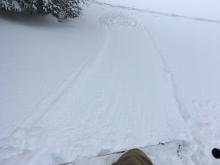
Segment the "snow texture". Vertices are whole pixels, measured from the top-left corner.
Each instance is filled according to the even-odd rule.
[[[219,65],[220,21],[212,15],[205,16],[199,13],[188,15],[179,10],[174,14],[168,7],[165,11],[159,7],[155,10],[138,6],[131,6],[125,2],[103,2],[93,1],[80,18],[63,23],[58,23],[52,18],[26,18],[19,16],[9,16],[1,15],[0,20],[1,27],[0,34],[1,51],[0,58],[0,165],[26,164],[31,165],[56,165],[70,162],[75,165],[86,164],[109,165],[118,158],[120,154],[107,155],[110,153],[137,147],[149,146],[142,148],[156,164],[178,165],[187,164],[198,165],[202,164],[215,165],[220,162],[211,157],[211,149],[220,146],[219,121],[220,112]],[[214,1],[206,1],[209,5],[213,5]],[[202,9],[207,10],[205,5]]]

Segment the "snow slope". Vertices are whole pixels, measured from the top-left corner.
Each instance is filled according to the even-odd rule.
[[[218,125],[219,107],[219,70],[218,65],[220,58],[218,57],[220,36],[219,23],[215,21],[192,19],[187,17],[165,16],[160,14],[143,11],[132,10],[131,8],[96,3],[85,9],[82,16],[76,20],[60,24],[48,17],[43,19],[0,16],[1,31],[0,78],[0,130],[0,164],[59,164],[104,153],[108,153],[125,149],[156,144],[160,142],[173,141],[170,147],[156,146],[146,150],[156,164],[215,164],[219,162],[211,157],[210,152],[212,147],[220,146]],[[187,144],[183,159],[179,159],[176,149],[178,139]],[[175,154],[173,160],[167,158]],[[88,164],[90,160],[82,160]],[[8,46],[13,44],[13,49]],[[105,159],[99,159],[102,163]]]
[[[204,19],[219,20],[220,20],[220,16],[219,13],[220,9],[219,2],[218,0],[171,0],[134,0],[98,0],[95,2],[101,2],[117,6],[124,6],[137,9],[139,10],[141,9],[147,11],[151,11],[158,12],[162,14],[169,14],[180,15],[188,17],[195,17]]]
[[[1,79],[0,84],[1,96],[0,94],[1,105],[0,103],[1,115],[0,124],[1,132],[0,137],[4,137],[9,133],[26,117],[40,105],[43,100],[62,84],[64,80],[81,66],[88,58],[92,57],[92,52],[96,52],[99,48],[100,36],[95,34],[96,30],[91,32],[89,27],[82,28],[86,26],[77,27],[75,23],[68,25],[57,24],[56,20],[36,18],[25,18],[12,16],[9,18],[5,16],[1,16],[1,54],[0,59],[1,63],[0,68]],[[86,50],[76,46],[72,45],[82,44],[88,45]],[[90,46],[96,37],[97,44]],[[74,38],[68,34],[74,33]]]

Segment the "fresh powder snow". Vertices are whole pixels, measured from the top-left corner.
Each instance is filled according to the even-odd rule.
[[[142,148],[156,165],[204,165],[216,165],[220,162],[212,157],[211,152],[212,148],[220,148],[220,131],[219,127],[220,119],[220,56],[220,3],[214,0],[201,2],[185,1],[181,4],[170,0],[166,3],[159,0],[153,2],[140,0],[136,2],[126,0],[126,1],[102,0],[98,1],[91,1],[79,18],[58,23],[56,19],[49,17],[35,17],[9,16],[2,14],[0,18],[0,113],[0,165],[60,165],[66,163],[77,165],[110,165],[121,155],[116,152],[128,150],[135,147]]]

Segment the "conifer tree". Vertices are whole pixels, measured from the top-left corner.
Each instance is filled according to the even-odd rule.
[[[81,11],[81,7],[84,2],[85,4],[85,0],[0,0],[0,10],[2,10],[10,12],[18,12],[32,14],[39,14],[43,15],[50,14],[54,16],[59,19],[63,19],[70,18],[78,17]]]

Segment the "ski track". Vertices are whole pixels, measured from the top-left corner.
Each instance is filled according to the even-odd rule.
[[[205,155],[205,154],[199,146],[201,145],[200,141],[196,140],[198,139],[197,134],[193,132],[190,128],[193,123],[192,122],[192,118],[191,116],[186,109],[186,108],[178,93],[178,86],[177,84],[173,73],[166,61],[165,57],[162,52],[152,34],[147,26],[141,24],[140,26],[141,26],[145,35],[150,38],[155,49],[158,54],[162,64],[163,64],[163,70],[165,74],[167,74],[170,81],[170,87],[172,91],[174,99],[175,100],[178,107],[178,109],[181,115],[185,121],[187,126],[188,130],[190,130],[190,134],[192,135],[192,139],[195,143],[197,150],[196,152],[200,154],[199,155],[195,155],[193,156],[198,157],[204,155]],[[183,16],[176,14],[172,14],[159,12],[146,10],[139,9],[126,7],[124,6],[113,5],[105,3],[97,2],[99,1],[94,1],[95,4],[109,6],[107,7],[119,8],[125,10],[129,10],[148,13],[155,14],[157,14],[165,16],[176,17],[198,21],[214,23],[220,24],[220,21],[218,20],[212,20],[200,18],[191,17]],[[193,163],[193,158],[191,163],[192,163],[195,164],[199,162],[197,161],[196,161]],[[208,155],[205,156],[209,157],[208,156]]]
[[[61,84],[55,92],[46,97],[42,100],[40,101],[38,106],[37,107],[37,111],[36,109],[31,112],[22,122],[17,128],[24,127],[21,125],[27,125],[26,122],[30,121],[31,125],[33,125],[39,121],[41,119],[48,113],[49,113],[53,106],[59,101],[62,96],[64,96],[67,91],[79,82],[80,84],[80,78],[89,71],[89,70],[104,53],[103,53],[108,45],[109,37],[109,33],[106,27],[104,27],[104,41],[102,47],[97,55],[98,56],[92,57],[94,58],[89,57],[83,64],[81,64],[77,70],[77,71],[74,70]]]
[[[52,106],[56,104],[62,95],[70,88],[73,83],[73,82],[77,81],[78,78],[85,69],[87,66],[90,60],[86,60],[86,62],[81,65],[77,71],[74,70],[61,84],[58,88],[55,93],[52,93],[42,99],[36,106],[37,108],[33,110],[32,109],[31,113],[26,116],[23,120],[12,133],[12,134],[17,130],[20,128],[22,128],[22,125],[29,120],[30,120],[30,118],[34,116],[36,119],[35,118],[34,123],[39,120],[49,111]],[[37,112],[36,110],[37,109]]]
[[[93,123],[90,123],[90,127],[86,126],[89,131],[91,125],[97,125],[101,119],[107,115],[111,118],[115,118],[120,120],[120,116],[124,116],[125,112],[124,110],[117,111],[123,103],[129,101],[126,110],[126,114],[132,114],[134,109],[136,109],[138,115],[137,121],[143,121],[143,117],[146,117],[148,113],[142,111],[144,103],[143,96],[138,95],[137,92],[141,94],[141,88],[135,89],[139,91],[133,91],[134,96],[129,96],[123,93],[120,89],[124,86],[125,90],[129,87],[134,80],[130,81],[131,77],[126,74],[130,71],[132,75],[139,72],[141,69],[138,67],[133,70],[126,71],[129,66],[136,66],[138,62],[142,61],[141,65],[142,67],[145,63],[146,58],[144,54],[140,54],[134,58],[134,54],[128,54],[127,60],[124,62],[123,56],[123,52],[118,53],[112,57],[108,54],[106,55],[105,51],[109,48],[110,36],[110,31],[114,30],[114,26],[122,28],[129,28],[133,29],[140,28],[136,20],[130,19],[129,17],[122,15],[116,15],[108,14],[100,18],[100,23],[103,24],[106,32],[105,35],[105,41],[97,56],[95,61],[90,64],[80,75],[78,81],[70,85],[67,92],[64,92],[58,97],[63,99],[61,102],[66,98],[70,98],[70,94],[74,94],[73,98],[82,98],[82,94],[89,86],[92,89],[86,93],[89,95],[95,92],[95,96],[91,99],[94,99],[88,104],[88,108],[84,110],[80,116],[83,116],[85,121],[82,121],[82,125],[87,125],[86,120],[90,121],[89,111],[91,106],[96,108],[96,114]],[[57,129],[56,133],[53,134],[57,139],[65,137],[62,141],[66,142],[65,141],[72,138],[75,128],[70,126],[69,124],[64,125]],[[50,111],[56,109],[56,113],[60,114],[55,107],[60,105],[58,102],[54,102],[45,112],[41,117],[37,119],[38,123],[36,123],[37,126],[41,126],[40,121],[44,123],[48,123],[48,128],[50,128],[53,122],[50,124],[48,122],[50,118]],[[116,76],[108,79],[112,81],[111,84],[114,83],[117,91],[114,95],[107,90],[105,85],[107,80],[105,76]],[[97,127],[96,130],[92,135],[88,134],[89,135],[84,134],[81,138],[77,140],[80,143],[86,140],[91,139],[94,135],[99,134]],[[138,124],[134,121],[130,122],[129,118],[125,118],[123,122],[128,123],[127,128],[132,128],[132,124]],[[101,84],[97,84],[99,88],[92,86],[89,85],[92,84],[94,78],[101,80]],[[159,58],[152,57],[155,62],[154,66],[161,66],[161,61],[156,62],[156,59],[161,59]],[[71,118],[61,115],[65,118],[61,121],[65,121],[67,123],[71,123]],[[114,123],[107,123],[103,126],[102,130],[108,130],[109,125]],[[83,102],[81,103],[82,99],[80,102],[75,105],[75,108],[85,106]],[[129,138],[120,137],[116,137],[123,140],[127,145],[126,140],[129,145]],[[145,80],[144,72],[142,71],[140,74],[142,82],[146,81]],[[112,98],[115,100],[111,101],[106,105],[103,100],[111,100]],[[80,88],[86,88],[76,92],[76,89],[80,86]],[[118,102],[124,97],[129,100],[122,100],[122,103]],[[148,37],[143,37],[144,40],[149,41]],[[62,113],[66,114],[71,113],[67,111]],[[105,97],[110,94],[110,99]],[[143,136],[139,133],[140,137],[143,138],[146,136]],[[114,135],[108,135],[111,137],[114,139]],[[109,65],[110,64],[109,68],[104,65]],[[127,132],[133,131],[128,129]],[[113,125],[110,127],[118,127]],[[116,147],[113,151],[118,149]],[[111,25],[109,28],[109,22]],[[59,114],[54,116],[60,116]],[[102,142],[105,139],[101,139]],[[109,108],[111,110],[109,113]],[[126,26],[130,25],[130,27]],[[129,80],[130,82],[126,82]],[[121,107],[122,109],[125,107]],[[65,129],[61,128],[64,127]]]
[[[173,92],[173,96],[176,101],[180,113],[185,121],[187,128],[188,129],[190,134],[189,135],[190,139],[187,140],[191,143],[190,144],[192,149],[191,158],[191,163],[196,165],[196,164],[200,163],[201,164],[207,164],[212,162],[210,161],[214,161],[210,158],[210,153],[208,152],[211,148],[212,147],[219,144],[216,140],[219,136],[215,133],[205,129],[207,129],[206,118],[201,116],[205,114],[206,117],[210,115],[203,112],[202,111],[202,115],[199,115],[199,109],[198,111],[189,113],[189,111],[186,107],[185,103],[184,102],[181,98],[181,96],[178,91],[179,87],[174,74],[169,65],[167,62],[166,57],[158,45],[153,35],[147,26],[143,26],[146,35],[148,35],[151,39],[156,51],[157,51],[160,57],[163,64],[164,71],[168,76],[170,80],[170,85]],[[213,111],[213,114],[220,114],[215,110],[219,108],[217,107],[215,101],[209,101],[211,100],[204,102],[200,103],[194,102],[198,106],[200,110],[204,108],[204,107],[200,105],[204,105],[207,106],[205,110],[212,111]],[[207,139],[203,137],[207,134],[208,131],[211,136],[212,140],[210,141],[216,141],[214,142],[207,141],[205,140]],[[218,119],[210,119],[207,121],[218,121]],[[194,128],[199,128],[202,127],[201,130],[196,129]],[[209,103],[210,105],[211,103],[212,107],[210,107]],[[205,118],[202,121],[201,118]],[[215,125],[212,122],[212,126]],[[199,120],[198,116],[200,116]],[[213,137],[216,136],[215,138]]]
[[[190,116],[186,110],[184,103],[183,103],[179,97],[178,91],[178,87],[176,82],[175,79],[174,75],[166,61],[166,60],[161,50],[158,46],[158,45],[155,40],[153,36],[148,27],[143,25],[143,28],[145,35],[149,36],[150,40],[151,38],[152,44],[153,44],[156,51],[157,51],[163,65],[163,70],[168,76],[170,81],[169,85],[170,84],[174,99],[175,100],[178,107],[179,111],[181,114],[183,118],[186,122],[190,119]]]
[[[112,26],[129,26],[126,28],[141,28],[144,34],[146,40],[149,38],[158,56],[158,64],[162,69],[165,75],[167,75],[171,92],[178,108],[178,110],[188,127],[190,127],[192,118],[190,114],[188,113],[184,104],[178,92],[178,86],[173,73],[169,66],[163,53],[157,43],[148,27],[124,15],[110,13],[101,17],[99,20],[104,30],[104,40],[100,50],[94,58],[88,58],[86,62],[81,65],[77,71],[73,71],[61,84],[56,91],[46,98],[42,100],[36,112],[32,111],[31,114],[27,115],[25,119],[12,134],[16,134],[17,131],[28,124],[26,123],[32,123],[29,125],[36,129],[37,134],[44,134],[44,127],[41,128],[39,122],[43,120],[45,122],[51,112],[56,107],[60,100],[68,96],[68,92],[72,90],[75,91],[84,81],[91,83],[94,77],[98,77],[99,79],[106,78],[105,72],[108,72],[107,76],[117,81],[114,82],[117,88],[121,87],[121,82],[126,81],[126,78],[122,79],[119,75],[123,73],[121,71],[118,75],[114,74],[123,67],[127,68],[127,63],[121,63],[120,59],[118,60],[113,56],[111,60],[111,69],[107,70],[102,73],[99,72],[100,68],[105,65],[105,62],[110,59],[106,55],[106,51],[109,47],[111,39],[111,34]],[[114,98],[104,105],[105,95],[105,86],[101,86],[95,95],[92,102],[87,106],[93,106],[97,108],[97,119],[94,119],[94,123],[98,122],[100,118],[104,117],[112,108],[114,111],[108,115],[117,114],[119,116],[123,116],[123,111],[118,112],[114,106],[118,105],[119,98],[124,95],[120,91],[116,89],[116,93],[110,97]],[[197,21],[220,24],[220,20],[211,20],[207,19],[183,16],[179,15],[147,10],[132,8],[121,6],[113,5],[96,1],[94,1],[95,4],[109,7],[118,8],[124,10],[129,10],[165,16],[182,18]],[[128,113],[132,115],[132,109],[141,109],[144,103],[140,95],[136,97],[131,97],[129,105],[132,107],[127,109]],[[65,139],[71,139],[71,133],[75,129],[70,126],[63,129],[58,133],[65,135]],[[197,139],[196,135],[191,130],[192,137],[196,144],[197,150],[200,154],[199,157],[206,154],[198,147],[201,143]],[[190,164],[197,164],[190,158],[183,158]],[[87,139],[94,135],[85,136],[80,139],[76,139],[80,142]],[[74,165],[78,165],[79,162],[68,162],[61,165],[71,164]],[[155,150],[147,149],[146,151],[149,155]],[[85,121],[82,122],[82,125],[86,124],[86,120],[90,117],[85,115]],[[140,113],[139,119],[141,120],[145,113]],[[110,149],[111,144],[107,148],[108,153],[113,151]],[[74,97],[77,98],[80,92],[78,90]],[[108,129],[109,123],[102,127]],[[128,62],[132,61],[133,57],[129,57]],[[86,114],[90,110],[86,110],[82,115]],[[28,129],[24,131],[30,132],[33,131]],[[98,127],[96,130],[95,134],[98,134]],[[189,145],[185,147],[189,150]],[[143,57],[137,57],[139,60]],[[52,135],[57,136],[57,133]],[[115,148],[114,151],[119,149]],[[114,136],[113,134],[108,136]]]
[[[96,55],[94,59],[90,59],[85,62],[87,63],[85,63],[81,66],[77,72],[73,72],[73,74],[68,77],[66,81],[65,80],[63,84],[60,89],[60,91],[59,89],[56,95],[55,93],[55,97],[52,97],[52,101],[49,101],[49,104],[43,114],[37,119],[35,123],[41,119],[48,113],[49,113],[52,107],[58,102],[61,97],[65,95],[65,94],[68,90],[69,89],[73,87],[75,83],[80,82],[80,77],[84,75],[94,64],[95,66],[96,61],[103,55],[105,50],[108,45],[109,38],[108,29],[107,31],[105,27],[105,38],[101,49],[97,56]],[[45,103],[41,104],[44,105],[44,104]]]
[[[141,32],[145,32],[141,24],[134,19],[123,14],[108,13],[99,18],[99,22],[104,29],[104,43],[94,59],[88,59],[85,63],[80,66],[78,71],[73,73],[65,79],[56,92],[41,102],[41,104],[35,112],[26,117],[25,121],[12,133],[12,137],[17,134],[22,137],[22,134],[28,134],[24,137],[27,144],[30,138],[29,134],[35,128],[40,130],[35,134],[36,141],[39,141],[39,146],[42,146],[44,137],[51,143],[56,143],[57,139],[61,148],[69,150],[70,154],[74,153],[76,146],[84,155],[83,144],[87,140],[90,146],[96,147],[96,142],[93,138],[98,136],[103,149],[112,152],[119,150],[123,147],[125,149],[134,146],[140,147],[140,144],[130,144],[132,138],[127,137],[127,135],[132,135],[131,131],[139,135],[139,139],[146,142],[146,132],[140,132],[140,130],[130,130],[134,125],[137,126],[138,122],[129,118],[120,118],[127,114],[133,114],[133,109],[137,110],[135,115],[137,121],[144,121],[142,130],[145,126],[149,125],[148,120],[150,121],[149,112],[143,110],[146,104],[144,99],[148,99],[142,92],[142,88],[147,79],[143,67],[148,64],[148,58],[145,53],[146,50],[150,49],[149,57],[152,62],[148,68],[155,68],[155,73],[160,75],[154,77],[148,73],[150,78],[152,77],[155,81],[168,81],[163,79],[159,68],[164,67],[163,60],[161,61],[160,57],[155,57],[159,50],[154,50],[155,46],[150,35],[142,36]],[[143,53],[137,53],[123,52],[124,49],[118,49],[122,52],[113,51],[111,55],[106,53],[107,49],[112,50],[110,42],[117,41],[119,36],[111,36],[116,29],[123,33],[122,38],[126,36],[130,30],[134,30],[134,34],[140,37],[142,41],[150,44],[145,49],[144,45],[139,46]],[[96,125],[101,122],[106,115],[111,119],[125,123],[125,128],[118,126],[110,121],[93,129],[92,125]],[[112,141],[106,144],[105,139],[107,136],[114,141],[116,137],[119,141],[115,144],[116,148],[112,148]],[[34,156],[32,161],[39,159],[40,155],[44,155],[48,146],[42,150],[38,151],[38,155]],[[75,128],[76,122],[71,121],[73,116],[78,119],[83,117],[83,121],[79,121],[79,128]],[[74,105],[75,111],[82,111],[77,116],[66,107]],[[90,109],[96,109],[96,114],[91,122]],[[62,160],[66,160],[60,155],[55,155],[52,161]],[[115,128],[116,135],[108,133],[109,126]],[[74,100],[74,104],[66,102],[67,106],[63,108],[63,103],[71,98]],[[92,97],[88,103],[84,103],[85,91],[89,98]],[[132,90],[132,85],[138,82],[140,86]],[[131,46],[133,38],[128,38],[132,41],[129,45],[122,43],[123,47]],[[121,129],[126,129],[125,135],[120,135]],[[94,85],[93,81],[98,79],[100,83]],[[42,139],[38,140],[39,134],[45,135]],[[113,92],[108,87],[113,86],[116,88]],[[168,89],[161,88],[169,94]],[[47,135],[42,132],[50,130]],[[31,129],[20,129],[27,126]],[[87,128],[84,133],[80,129]],[[18,146],[20,153],[23,148]],[[75,144],[69,148],[69,143]],[[94,155],[101,151],[96,150]],[[62,112],[58,111],[62,107]],[[158,134],[162,130],[157,130]],[[154,99],[159,97],[156,95]],[[104,134],[99,130],[103,130]],[[162,112],[162,109],[157,112]],[[85,154],[92,154],[86,152]],[[130,51],[134,51],[132,48]],[[135,66],[133,69],[131,66]]]
[[[178,91],[178,87],[174,77],[173,73],[170,69],[169,65],[168,65],[164,56],[161,50],[158,46],[158,45],[155,40],[152,34],[148,28],[147,26],[143,26],[143,27],[145,34],[149,36],[154,46],[156,51],[157,51],[163,65],[163,69],[165,74],[167,74],[170,81],[169,85],[170,84],[174,99],[176,102],[179,111],[186,123],[187,127],[191,134],[188,134],[188,136],[194,139],[192,140],[198,145],[196,146],[199,153],[204,154],[204,153],[200,148],[199,150],[200,142],[199,144],[196,140],[196,137],[192,131],[191,130],[190,125],[190,121],[192,120],[190,115],[187,111],[184,104],[179,97]],[[196,164],[196,162],[193,163],[193,161],[191,158],[191,164]],[[188,140],[190,140],[189,138]],[[191,136],[192,134],[192,137]]]
[[[81,83],[84,79],[91,72],[92,68],[99,64],[105,54],[105,51],[109,44],[110,36],[109,31],[107,25],[103,25],[104,32],[103,43],[96,56],[90,57],[82,64],[79,67],[77,71],[73,71],[61,84],[55,92],[51,94],[47,97],[40,101],[38,107],[25,117],[23,121],[14,129],[9,136],[3,139],[0,139],[0,143],[5,141],[5,145],[3,142],[3,146],[0,146],[0,150],[6,148],[14,148],[12,154],[10,152],[7,157],[19,155],[25,154],[26,150],[23,150],[25,144],[30,150],[27,156],[32,157],[30,163],[34,161],[34,159],[38,159],[41,154],[43,155],[47,148],[40,151],[36,151],[39,149],[32,148],[33,144],[31,143],[31,139],[35,141],[36,145],[43,146],[43,141],[47,141],[48,135],[43,127],[35,126],[42,119],[49,113],[53,110],[53,108],[66,93],[71,89],[75,87]],[[65,133],[67,138],[69,137],[69,134],[73,128],[69,127],[64,129],[60,134]],[[32,151],[38,152],[38,155],[31,155]],[[94,98],[94,102],[100,99],[99,96],[96,98]],[[83,136],[81,140],[88,138]],[[21,144],[16,144],[18,140]],[[4,162],[4,158],[0,163],[0,164]]]
[[[199,162],[203,162],[203,163],[208,162],[203,159],[200,160],[202,161],[199,161],[199,157],[204,157],[205,155],[208,159],[209,155],[208,154],[204,152],[202,146],[201,148],[202,143],[199,139],[198,134],[201,134],[196,131],[191,129],[192,124],[193,125],[197,125],[197,126],[201,125],[201,123],[192,119],[192,117],[187,110],[185,105],[180,96],[178,92],[178,86],[173,73],[169,66],[163,53],[159,47],[151,32],[147,26],[143,25],[141,25],[146,36],[150,38],[154,47],[158,54],[160,58],[163,65],[163,70],[165,74],[167,74],[170,81],[170,87],[172,91],[174,99],[176,102],[179,111],[184,120],[185,120],[188,130],[190,130],[190,134],[187,135],[193,139],[189,139],[189,141],[194,142],[194,152],[192,155],[191,161],[192,164],[196,164]],[[220,20],[213,20],[201,18],[192,17],[184,16],[176,14],[172,14],[154,11],[138,9],[137,8],[133,8],[117,5],[113,5],[111,4],[94,1],[94,3],[98,5],[102,5],[114,8],[118,8],[124,10],[130,11],[134,11],[146,13],[155,14],[164,16],[175,17],[191,20],[203,22],[213,23],[220,24]]]
[[[130,7],[119,5],[115,5],[107,3],[101,2],[95,0],[91,2],[93,2],[93,3],[98,5],[112,7],[112,8],[116,8],[129,11],[134,11],[138,12],[151,14],[163,16],[170,17],[180,18],[190,20],[204,22],[219,24],[220,26],[220,20],[210,19],[203,18],[197,17],[193,17],[187,16],[171,13],[162,12],[145,9],[141,9],[132,7]]]

